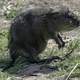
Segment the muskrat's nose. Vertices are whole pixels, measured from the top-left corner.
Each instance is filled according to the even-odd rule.
[[[80,25],[80,20],[79,22],[79,27]]]
[[[80,26],[80,17],[76,18],[78,19],[78,26]]]
[[[74,22],[77,27],[79,27],[80,25],[80,20],[78,20]]]

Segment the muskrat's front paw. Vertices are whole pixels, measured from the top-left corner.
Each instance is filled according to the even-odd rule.
[[[58,45],[58,47],[59,49],[64,47],[65,46],[65,42],[62,42],[62,43]]]

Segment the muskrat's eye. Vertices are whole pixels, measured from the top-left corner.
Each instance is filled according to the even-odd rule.
[[[70,21],[69,21],[71,25],[72,23],[71,19]]]

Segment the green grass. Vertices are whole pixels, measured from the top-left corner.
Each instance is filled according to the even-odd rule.
[[[72,74],[71,77],[80,77],[80,52],[79,54],[80,50],[80,40],[79,38],[77,39],[72,41],[68,43],[66,47],[63,49],[59,50],[58,48],[54,48],[52,52],[52,49],[47,48],[47,51],[45,51],[39,56],[42,58],[46,58],[53,55],[61,56],[62,57],[70,51],[73,50],[73,51],[70,56],[67,56],[69,57],[64,59],[66,60],[59,62],[53,62],[50,64],[48,64],[52,66],[56,66],[58,67],[58,71],[55,71],[55,74],[53,71],[49,76],[49,78],[51,78],[55,76],[59,76],[69,74],[76,64],[79,63],[79,64]],[[24,58],[22,59],[21,57],[17,59],[14,65],[15,66],[11,68],[4,72],[1,72],[1,71],[3,68],[3,67],[7,66],[7,65],[11,59],[10,59],[8,50],[7,48],[8,40],[7,36],[8,38],[8,29],[4,29],[0,30],[0,79],[1,80],[5,80],[10,77],[14,77],[16,75],[17,71],[21,69],[27,64]]]
[[[9,20],[15,17],[17,15],[17,11],[15,9],[8,10],[8,12],[6,12],[5,17],[6,17],[6,19],[9,19]],[[9,13],[8,12],[9,12]]]

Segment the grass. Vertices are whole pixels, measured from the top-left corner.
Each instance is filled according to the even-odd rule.
[[[49,78],[52,78],[56,76],[59,77],[57,76],[68,75],[77,63],[79,63],[79,64],[75,70],[73,72],[70,77],[80,77],[80,40],[79,38],[77,39],[72,41],[68,43],[64,49],[59,50],[56,48],[53,49],[53,52],[52,49],[47,48],[47,51],[44,51],[40,56],[41,58],[45,58],[53,55],[61,56],[62,57],[66,54],[71,50],[73,49],[73,51],[70,56],[67,56],[69,57],[64,59],[66,60],[59,62],[53,62],[50,64],[48,64],[52,66],[56,66],[58,67],[58,71],[55,71],[55,74],[54,72],[50,74],[49,73]],[[17,59],[14,65],[15,66],[9,69],[5,72],[1,72],[1,71],[3,68],[4,67],[8,64],[10,60],[9,53],[7,48],[8,38],[7,40],[8,34],[8,29],[3,29],[1,30],[0,31],[0,80],[7,80],[7,78],[12,77],[14,77],[15,76],[17,71],[21,69],[27,64],[24,58],[22,59],[21,57]],[[50,52],[52,51],[52,53]]]
[[[12,10],[7,10],[7,11],[5,15],[6,19],[10,20],[10,19],[14,18],[17,14],[17,11],[14,9],[10,9]]]

